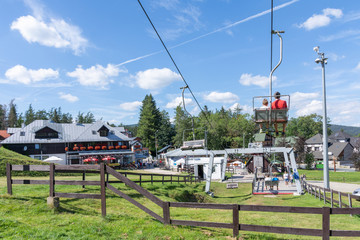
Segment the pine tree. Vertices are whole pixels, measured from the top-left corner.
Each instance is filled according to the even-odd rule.
[[[154,99],[151,94],[150,95],[146,95],[143,101],[142,102],[142,106],[140,110],[140,115],[137,133],[140,138],[142,139],[142,143],[147,147],[149,148],[152,153],[155,153],[155,134],[157,130],[159,130],[161,119],[161,117],[160,112],[158,108],[156,108],[156,104]]]
[[[175,135],[175,130],[170,121],[170,118],[168,112],[167,113],[164,109],[161,113],[161,121],[159,130],[157,134],[157,139],[158,149],[160,149],[169,145],[172,143],[172,139]]]
[[[18,116],[17,115],[16,104],[14,104],[14,99],[13,99],[10,101],[9,108],[8,122],[7,126],[10,127],[15,127],[18,119],[17,120]]]
[[[5,105],[1,105],[0,103],[0,130],[2,130],[6,129],[6,107]]]
[[[25,125],[27,125],[33,122],[36,118],[35,119],[35,114],[34,109],[33,109],[31,104],[30,104],[28,109],[25,113]]]
[[[175,146],[179,147],[183,145],[183,137],[185,141],[191,139],[192,139],[192,126],[191,119],[185,112],[180,105],[175,110],[175,128],[176,134],[173,141]]]

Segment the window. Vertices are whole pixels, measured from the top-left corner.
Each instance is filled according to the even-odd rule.
[[[35,144],[35,149],[40,149],[40,145],[39,144]]]
[[[315,151],[319,151],[319,147],[315,147]]]
[[[92,130],[92,134],[95,135],[96,135],[96,131],[94,130]]]
[[[25,132],[23,131],[21,131],[20,134],[20,136],[25,136]]]
[[[103,136],[104,137],[108,135],[108,131],[106,130],[100,130],[100,136]]]

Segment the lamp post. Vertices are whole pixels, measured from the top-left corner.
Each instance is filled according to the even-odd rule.
[[[329,183],[329,173],[328,152],[328,145],[327,124],[327,118],[326,99],[326,95],[325,74],[325,64],[327,64],[327,58],[325,58],[324,53],[319,52],[319,48],[318,46],[313,49],[318,55],[318,59],[317,57],[315,61],[317,64],[321,62],[322,70],[322,77],[323,97],[323,164],[324,184],[324,188],[330,188]]]
[[[156,135],[159,130],[156,130],[155,135],[155,142],[156,156],[156,160],[158,160],[157,153],[157,140]]]

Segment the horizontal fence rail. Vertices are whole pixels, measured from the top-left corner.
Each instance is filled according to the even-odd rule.
[[[12,195],[12,184],[49,184],[50,190],[50,197],[81,198],[100,199],[102,215],[106,216],[106,193],[105,189],[107,188],[145,212],[155,219],[165,224],[200,227],[208,227],[232,229],[234,238],[238,236],[240,231],[262,232],[269,233],[288,234],[308,236],[317,236],[323,239],[328,239],[332,236],[343,237],[360,237],[360,231],[352,230],[330,230],[330,216],[341,214],[360,214],[360,208],[351,208],[351,201],[348,208],[312,207],[272,206],[226,204],[199,203],[179,202],[167,202],[163,201],[125,176],[132,174],[132,173],[117,172],[112,168],[103,164],[97,165],[71,166],[45,165],[13,165],[7,164],[6,170],[8,193]],[[241,211],[256,212],[291,213],[300,214],[315,214],[322,215],[322,229],[300,228],[246,224],[239,223],[240,215]],[[215,222],[195,221],[176,219],[171,218],[171,208],[207,209],[218,210],[227,210],[232,211],[232,223]],[[121,182],[132,188],[164,210],[163,211],[162,217],[110,184],[110,182]],[[55,172],[61,171],[76,172],[86,172],[93,170],[100,174],[100,181],[86,181],[83,174],[83,181],[55,180]],[[70,185],[99,185],[101,189],[100,194],[68,193],[55,192],[55,184]],[[48,171],[50,174],[49,180],[16,180],[12,179],[12,171]],[[324,200],[329,199],[325,194],[330,190],[303,182],[305,190],[320,198],[325,196]],[[358,197],[353,195],[336,192],[340,196],[346,196],[350,199],[358,199]],[[108,175],[115,177],[119,181],[107,181]],[[143,174],[135,173],[140,177],[140,182]],[[154,174],[146,174],[153,178]],[[340,199],[339,204],[345,206]],[[164,182],[164,175],[160,175]],[[322,189],[323,195],[321,193]]]
[[[346,207],[352,208],[352,200],[360,200],[360,196],[357,196],[349,193],[345,193],[331,189],[327,188],[324,188],[316,185],[310,184],[305,181],[302,181],[303,189],[307,192],[320,200],[322,200],[323,198],[324,204],[329,203],[331,204],[331,207],[335,207],[334,203],[338,205],[339,208]],[[343,197],[347,198],[348,202],[346,203],[343,201],[345,200]],[[335,199],[335,194],[339,195],[338,196],[338,200]],[[327,194],[330,194],[330,197],[327,196]]]

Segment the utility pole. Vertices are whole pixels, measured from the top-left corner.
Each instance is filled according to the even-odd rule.
[[[318,63],[316,64],[321,63],[322,69],[322,77],[323,97],[323,164],[324,184],[324,188],[330,188],[329,183],[329,172],[328,151],[328,145],[327,124],[327,116],[326,99],[326,95],[325,74],[325,64],[327,64],[327,58],[325,58],[324,53],[319,52],[319,47],[314,47],[314,51],[318,54],[318,58],[316,58],[315,62]]]

